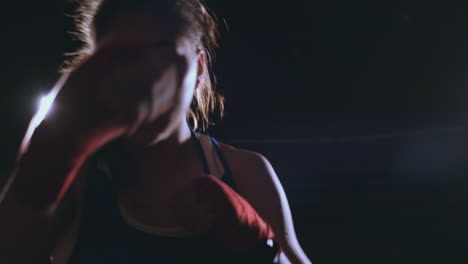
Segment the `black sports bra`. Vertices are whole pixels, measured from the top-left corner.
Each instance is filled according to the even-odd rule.
[[[118,197],[111,178],[102,170],[98,168],[97,162],[90,162],[90,175],[87,179],[83,208],[77,241],[68,264],[101,264],[105,263],[120,264],[139,263],[137,264],[152,263],[178,264],[183,263],[228,263],[233,256],[207,234],[203,233],[186,236],[167,236],[157,235],[139,230],[127,223],[123,218],[118,201]],[[237,189],[232,177],[231,170],[218,143],[214,138],[210,137],[213,148],[222,164],[225,172],[221,179],[235,190]],[[201,158],[204,172],[210,175],[210,168],[198,134],[192,130],[192,139],[194,140]]]

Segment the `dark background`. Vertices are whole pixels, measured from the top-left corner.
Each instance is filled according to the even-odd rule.
[[[263,1],[209,1],[210,6],[229,26],[222,28],[222,40],[214,70],[218,77],[218,86],[227,97],[226,117],[209,132],[219,140],[263,153],[274,165],[289,197],[299,238],[306,252],[314,263],[467,263],[467,175],[468,89],[468,1],[364,1],[360,0],[298,1]],[[70,18],[63,15],[71,12],[73,5],[64,0],[42,1],[2,1],[0,21],[2,26],[0,77],[2,123],[0,168],[4,175],[13,167],[18,146],[29,119],[36,109],[39,96],[47,92],[58,76],[57,71],[65,52],[74,51],[80,43],[71,39],[67,32],[72,30]]]

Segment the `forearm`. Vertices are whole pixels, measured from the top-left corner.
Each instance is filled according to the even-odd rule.
[[[12,174],[4,187],[0,196],[0,263],[25,264],[37,264],[48,263],[49,257],[53,248],[69,227],[73,219],[75,219],[78,199],[75,185],[72,190],[64,199],[58,208],[52,214],[48,214],[19,200],[18,189],[15,185],[14,178],[14,174]]]
[[[46,260],[53,245],[53,218],[47,216],[24,206],[16,200],[15,196],[12,192],[8,192],[0,204],[0,263],[30,264],[43,263],[42,261]]]
[[[58,105],[55,110],[60,110],[47,117],[34,131],[26,147],[21,150],[14,182],[12,187],[18,195],[18,199],[33,208],[51,213],[61,201],[75,178],[78,171],[88,157],[106,143],[123,133],[123,129],[104,122],[91,115],[70,113]]]
[[[279,257],[279,259],[278,264],[291,264],[291,262],[288,258],[284,253],[285,252],[280,252]]]
[[[280,264],[312,264],[312,263],[302,249],[298,242],[294,243],[289,243],[288,241],[287,243],[283,243],[282,250],[280,257]]]

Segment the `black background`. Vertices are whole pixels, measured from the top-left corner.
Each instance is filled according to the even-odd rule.
[[[222,26],[222,39],[214,69],[218,79],[218,87],[227,97],[226,116],[209,132],[221,141],[260,152],[269,158],[278,173],[290,200],[297,232],[305,251],[315,263],[466,263],[467,239],[467,174],[468,90],[468,1],[352,1],[340,0],[318,1],[212,1],[208,4],[228,26]],[[47,92],[58,76],[57,70],[67,52],[74,51],[80,44],[66,33],[72,29],[71,19],[63,14],[72,12],[73,5],[63,0],[2,2],[0,21],[2,26],[1,99],[0,104],[2,117],[0,169],[5,176],[13,166],[18,146],[29,119],[36,109],[39,96]]]

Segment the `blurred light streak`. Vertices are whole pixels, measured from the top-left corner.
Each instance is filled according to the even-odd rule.
[[[38,110],[35,114],[31,120],[21,143],[19,151],[17,156],[17,160],[19,160],[21,156],[27,149],[29,145],[32,136],[35,130],[44,119],[47,115],[52,109],[54,101],[58,93],[68,78],[68,74],[63,74],[47,95],[40,97]]]

